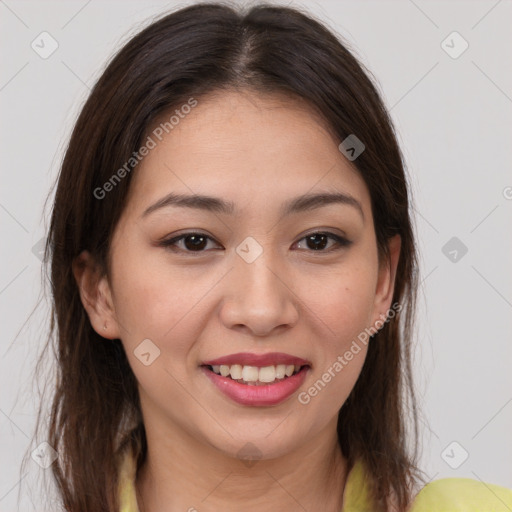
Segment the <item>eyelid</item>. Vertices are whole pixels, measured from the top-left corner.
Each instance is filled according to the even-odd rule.
[[[338,237],[347,241],[349,241],[347,235],[341,230],[337,228],[314,228],[311,230],[309,230],[302,234],[298,240],[301,240],[306,237],[317,234],[324,234],[335,237]],[[338,233],[331,231],[337,229]]]
[[[208,234],[198,230],[196,231],[189,231],[181,233],[170,238],[164,238],[158,241],[157,240],[157,245],[162,247],[173,252],[179,252],[183,254],[187,254],[198,255],[203,254],[209,252],[204,250],[198,251],[192,251],[184,250],[175,246],[174,244],[180,241],[188,236],[194,235],[198,235],[215,242],[216,244],[220,245],[213,237]]]
[[[310,236],[317,235],[324,235],[337,243],[329,249],[316,251],[304,249],[308,253],[321,255],[322,254],[329,254],[340,250],[349,247],[354,242],[350,240],[344,235],[341,235],[333,232],[326,229],[315,229],[314,231],[306,233],[299,238],[296,243],[301,241]]]
[[[330,249],[314,251],[315,250],[304,250],[308,253],[327,254],[350,246],[353,242],[346,237],[346,235],[341,235],[328,230],[329,229],[316,228],[312,231],[308,232],[299,237],[295,244],[310,236],[317,235],[325,235],[330,239],[335,241],[337,245]],[[205,250],[193,251],[188,250],[184,250],[175,246],[174,244],[191,235],[199,235],[220,245],[214,238],[206,233],[199,231],[187,231],[179,234],[168,239],[162,239],[157,242],[158,245],[174,252],[180,252],[183,254],[188,254],[199,255],[210,251]]]

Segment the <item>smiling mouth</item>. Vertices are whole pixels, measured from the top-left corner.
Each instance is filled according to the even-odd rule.
[[[223,377],[228,378],[236,382],[250,386],[263,386],[277,383],[283,381],[304,370],[309,368],[309,365],[287,365],[281,364],[262,367],[235,364],[233,365],[203,365],[203,367],[216,374]]]

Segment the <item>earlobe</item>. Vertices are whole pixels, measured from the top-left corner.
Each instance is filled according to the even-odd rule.
[[[92,326],[97,333],[104,338],[113,339],[119,338],[118,322],[117,322],[109,284],[106,276],[101,274],[91,254],[87,251],[83,251],[73,262],[72,269],[79,290],[81,301],[87,313]]]

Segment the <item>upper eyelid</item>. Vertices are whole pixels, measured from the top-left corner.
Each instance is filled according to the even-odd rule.
[[[352,244],[352,241],[344,234],[333,233],[327,229],[316,229],[315,231],[309,232],[301,236],[297,241],[298,242],[309,236],[320,234],[324,234],[339,244],[342,240],[346,246]],[[165,238],[158,242],[163,245],[168,245],[170,246],[180,241],[186,237],[192,235],[200,235],[220,245],[215,239],[215,238],[206,233],[199,231],[188,231],[190,232],[185,232],[167,239]],[[190,251],[186,250],[184,252],[196,253],[207,252],[205,251]],[[321,252],[329,252],[327,251],[318,251]]]

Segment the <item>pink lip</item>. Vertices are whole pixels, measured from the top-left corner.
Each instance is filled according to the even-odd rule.
[[[261,367],[281,364],[302,366],[306,365],[311,366],[310,362],[301,358],[284,353],[275,352],[275,353],[262,354],[242,353],[233,354],[215,359],[215,360],[206,361],[202,364],[207,366],[220,365],[232,365],[236,364]]]
[[[269,406],[276,405],[288,398],[303,384],[309,370],[309,367],[302,368],[298,373],[281,381],[258,386],[254,385],[241,384],[234,380],[228,377],[223,377],[210,370],[204,365],[200,368],[205,374],[221,392],[239,404],[253,406]]]

